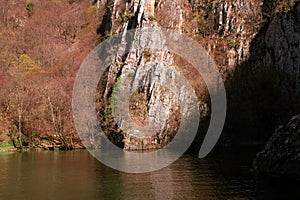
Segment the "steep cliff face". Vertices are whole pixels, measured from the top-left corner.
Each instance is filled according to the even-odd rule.
[[[180,124],[180,102],[190,102],[188,95],[191,91],[184,91],[176,85],[176,76],[180,76],[175,68],[182,68],[184,61],[175,57],[166,51],[153,52],[152,50],[145,49],[149,42],[143,46],[138,38],[143,37],[148,41],[152,41],[152,43],[164,45],[162,40],[151,33],[142,33],[143,28],[150,28],[161,27],[173,30],[186,34],[195,39],[213,56],[224,77],[228,74],[224,73],[232,69],[238,63],[246,59],[248,54],[250,41],[257,32],[260,25],[261,18],[260,1],[249,2],[241,0],[231,1],[227,0],[213,1],[182,1],[178,0],[172,1],[137,0],[131,1],[109,0],[105,3],[106,11],[98,31],[104,38],[108,38],[118,33],[122,34],[123,40],[126,44],[116,61],[108,69],[105,88],[100,95],[104,100],[97,100],[107,105],[97,110],[100,116],[115,114],[115,106],[110,105],[117,91],[130,91],[133,95],[129,103],[131,119],[141,126],[147,125],[151,122],[156,122],[154,136],[143,135],[143,139],[138,137],[139,127],[135,126],[127,119],[113,119],[106,117],[100,117],[101,124],[106,124],[107,133],[110,139],[117,141],[118,145],[127,149],[159,148],[169,142],[175,135]],[[206,89],[200,78],[190,76],[192,84],[197,94],[198,98],[202,97],[201,116],[208,116],[208,102]],[[176,89],[175,93],[183,95],[179,101],[175,98],[174,93],[161,86],[166,85]],[[132,41],[127,41],[130,29],[136,29]],[[162,97],[168,96],[167,100]],[[128,77],[134,80],[129,81]],[[254,7],[259,9],[250,9]]]
[[[203,109],[200,111],[204,116],[208,110],[206,104],[203,100],[201,105],[195,104],[196,95],[193,89],[176,69],[177,65],[172,54],[166,48],[166,42],[159,29],[160,26],[155,19],[155,1],[140,1],[125,2],[124,10],[120,9],[121,1],[115,1],[111,6],[111,30],[107,30],[106,35],[114,32],[121,33],[122,46],[113,62],[108,68],[106,80],[106,85],[102,88],[99,96],[103,101],[99,99],[100,105],[98,111],[100,121],[108,126],[103,126],[104,131],[113,142],[119,146],[129,150],[151,149],[160,148],[171,141],[177,132],[181,124],[190,114],[191,110],[198,110],[200,105]]]
[[[217,0],[213,1],[187,0],[135,0],[129,1],[110,0],[98,3],[107,8],[98,32],[106,39],[120,33],[126,44],[119,57],[109,68],[105,79],[107,83],[100,95],[108,105],[98,110],[99,116],[115,111],[109,111],[112,95],[117,91],[126,88],[133,93],[130,103],[130,109],[131,118],[142,127],[155,119],[150,116],[158,116],[162,120],[156,126],[157,133],[155,137],[148,137],[143,142],[136,138],[136,134],[124,130],[129,130],[132,126],[123,119],[117,119],[111,120],[113,133],[111,137],[118,141],[125,141],[125,148],[131,149],[156,148],[168,142],[174,135],[178,126],[180,105],[171,92],[154,83],[169,84],[176,88],[172,83],[175,76],[169,78],[168,74],[176,74],[176,68],[182,67],[184,62],[166,51],[152,51],[141,44],[138,38],[143,37],[155,44],[165,45],[159,39],[152,37],[150,33],[143,33],[141,29],[160,27],[178,31],[189,36],[199,42],[214,60],[228,86],[229,98],[229,114],[228,119],[232,121],[237,120],[234,131],[239,132],[243,129],[251,128],[250,132],[245,134],[245,142],[251,138],[255,141],[264,141],[268,134],[260,135],[259,128],[270,129],[279,121],[284,121],[290,112],[283,115],[278,109],[285,108],[285,104],[293,98],[295,99],[291,104],[296,105],[297,98],[296,93],[299,83],[299,67],[297,67],[299,46],[299,6],[293,1],[277,0],[279,1],[261,0],[250,1],[242,0]],[[209,113],[207,104],[208,100],[206,88],[202,82],[192,84],[198,98],[202,96],[202,117]],[[159,99],[167,93],[170,98],[164,102]],[[130,37],[128,33],[130,29],[135,29],[134,37]],[[107,119],[99,119],[105,124],[109,124]],[[265,126],[266,118],[272,121]],[[146,140],[149,147],[142,147]],[[132,77],[131,85],[129,80],[124,77]],[[270,99],[274,99],[273,105],[269,104]],[[173,129],[165,131],[167,125]],[[159,114],[158,110],[163,111],[163,115]],[[192,80],[199,79],[191,76]],[[172,107],[173,111],[166,111]],[[239,134],[236,138],[240,141]],[[130,38],[134,42],[128,42]],[[259,127],[253,129],[253,125]],[[294,79],[298,83],[294,84]],[[231,133],[234,129],[229,129]]]

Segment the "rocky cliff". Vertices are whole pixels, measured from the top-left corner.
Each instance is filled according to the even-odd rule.
[[[299,38],[298,30],[299,22],[299,5],[294,1],[288,1],[280,0],[276,1],[262,0],[249,1],[239,0],[222,0],[210,1],[184,0],[180,1],[140,0],[125,1],[117,0],[107,0],[106,2],[98,0],[98,5],[107,8],[98,30],[103,39],[108,39],[120,33],[126,44],[113,64],[108,67],[107,74],[101,78],[107,82],[99,90],[97,109],[99,119],[107,131],[107,135],[119,145],[129,149],[158,148],[172,139],[180,122],[180,104],[171,92],[156,84],[158,82],[163,85],[172,83],[175,76],[169,78],[168,74],[177,74],[176,70],[182,71],[184,61],[165,51],[153,51],[140,44],[139,38],[143,37],[157,44],[161,42],[149,34],[141,32],[142,28],[151,28],[160,27],[175,30],[190,37],[199,42],[214,60],[227,86],[227,92],[229,99],[229,107],[228,120],[236,127],[226,127],[227,132],[226,137],[235,142],[264,142],[275,125],[286,120],[290,115],[297,113],[298,97],[299,70],[298,64]],[[146,137],[144,141],[137,139],[136,134],[124,130],[128,130],[134,125],[128,125],[125,119],[113,119],[107,116],[114,112],[114,95],[125,88],[133,94],[130,101],[130,114],[135,123],[141,126],[147,125],[154,120],[153,116],[159,116],[155,137]],[[205,86],[199,77],[186,76],[195,91],[196,96],[201,100],[201,116],[208,116],[209,110],[209,97]],[[127,33],[134,28],[135,32],[132,37]],[[162,101],[161,97],[167,94],[169,98]],[[244,134],[240,134],[244,129],[250,130]],[[290,105],[294,109],[289,109],[286,105]],[[260,134],[268,129],[268,133]],[[129,37],[133,42],[128,42]],[[272,98],[273,104],[269,103]],[[159,45],[164,46],[163,42]],[[180,99],[185,101],[189,99]]]
[[[263,16],[267,6],[265,2],[261,0],[250,1],[238,0],[221,0],[211,1],[185,0],[181,1],[177,0],[173,1],[169,0],[164,1],[156,0],[147,0],[142,1],[138,0],[127,1],[115,0],[109,0],[101,6],[106,6],[106,12],[97,32],[105,37],[108,37],[125,29],[130,29],[140,27],[146,27],[150,24],[155,24],[162,27],[175,30],[188,35],[197,40],[215,59],[220,69],[224,72],[234,68],[238,64],[246,60],[249,56],[250,43],[266,21]]]
[[[106,6],[106,12],[97,32],[107,39],[121,32],[126,47],[121,51],[113,64],[109,66],[105,79],[107,83],[99,89],[97,113],[107,135],[115,144],[126,149],[138,149],[159,148],[171,141],[180,126],[180,102],[190,102],[188,95],[191,91],[183,91],[184,86],[176,87],[176,76],[180,76],[176,69],[180,71],[186,66],[183,60],[166,51],[154,52],[146,47],[150,43],[142,44],[139,38],[143,37],[147,40],[157,44],[163,42],[158,38],[153,37],[153,33],[143,33],[141,29],[160,27],[178,31],[188,35],[198,41],[215,59],[219,69],[225,73],[221,75],[226,76],[226,72],[232,70],[236,64],[246,59],[248,54],[250,42],[258,30],[259,23],[261,19],[260,10],[250,10],[254,6],[259,8],[259,2],[235,1],[156,1],[152,0],[116,1],[109,0],[104,3],[99,1],[98,5]],[[129,119],[118,119],[111,116],[116,114],[115,97],[119,91],[126,91],[133,94],[130,103],[130,119],[133,119],[135,124],[142,126],[149,125],[150,122],[156,122],[154,136],[143,135],[143,139],[137,136],[140,128],[131,124]],[[200,112],[202,117],[208,116],[208,98],[207,91],[200,77],[188,75],[186,77],[194,88],[200,101]],[[166,89],[163,84],[175,89],[175,93],[182,94],[178,102],[173,93]],[[128,42],[128,31],[134,29],[132,41]],[[163,98],[168,95],[168,99]]]
[[[106,38],[114,34],[120,34],[122,44],[118,51],[118,55],[114,59],[113,63],[108,67],[105,79],[107,83],[99,89],[98,110],[99,119],[104,126],[102,127],[110,139],[117,145],[125,149],[131,150],[152,149],[161,148],[173,139],[185,117],[188,118],[192,110],[197,110],[201,107],[202,116],[207,114],[207,105],[202,98],[200,105],[194,103],[197,97],[193,89],[188,85],[188,81],[180,75],[176,68],[182,68],[175,61],[174,56],[166,48],[166,42],[159,30],[160,26],[155,18],[155,1],[145,1],[144,0],[127,2],[119,1],[107,2],[107,13],[111,13],[110,18],[104,18],[104,24],[111,23],[111,26],[105,29],[100,25],[101,32]],[[177,22],[172,27],[180,29]],[[170,2],[170,6],[175,4]],[[184,105],[194,105],[188,107]]]

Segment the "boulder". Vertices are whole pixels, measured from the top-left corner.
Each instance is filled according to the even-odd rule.
[[[291,177],[296,179],[300,179],[300,115],[294,117],[284,126],[279,126],[269,140],[265,146],[262,151],[257,154],[253,164],[256,171],[266,173],[272,175],[278,176]]]

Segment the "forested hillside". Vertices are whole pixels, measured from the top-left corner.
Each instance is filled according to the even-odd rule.
[[[0,97],[0,142],[13,142],[16,147],[28,146],[38,147],[42,143],[44,147],[53,143],[69,148],[80,144],[72,122],[71,102],[73,83],[78,69],[81,63],[90,50],[96,45],[99,39],[96,30],[101,20],[102,8],[98,8],[89,1],[51,0],[43,1],[35,0],[31,1],[23,0],[0,0],[0,7],[0,80],[1,84]]]

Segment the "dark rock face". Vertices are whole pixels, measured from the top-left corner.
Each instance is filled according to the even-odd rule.
[[[261,6],[262,12],[262,19],[260,23],[259,31],[250,43],[248,58],[243,62],[234,66],[234,71],[226,81],[228,98],[228,113],[227,117],[228,123],[223,135],[227,137],[234,143],[265,143],[271,136],[277,126],[284,123],[294,116],[300,113],[300,106],[299,57],[300,41],[298,16],[300,7],[299,3],[284,1],[275,1],[265,0]]]
[[[251,56],[253,60],[251,61],[256,68],[260,66],[272,67],[274,69],[281,70],[286,73],[290,76],[292,80],[295,80],[297,89],[298,90],[300,86],[299,67],[296,66],[299,64],[300,59],[299,55],[300,43],[300,17],[299,19],[300,11],[300,3],[297,3],[292,7],[290,11],[277,13],[275,16],[271,18],[269,23],[263,28],[252,43]]]
[[[286,126],[279,126],[262,151],[257,154],[254,163],[254,169],[259,172],[280,176],[285,176],[300,179],[300,115],[294,117],[290,120]]]

